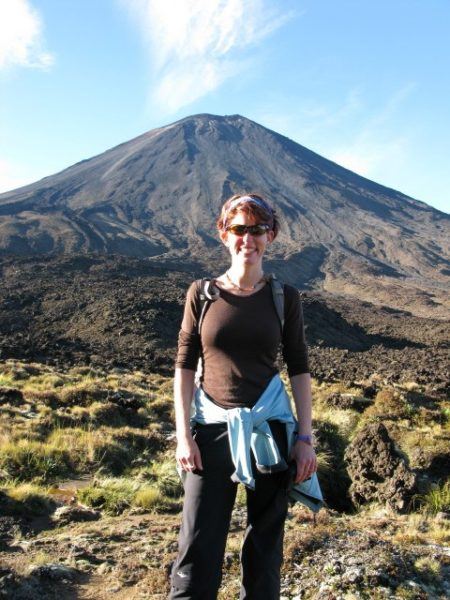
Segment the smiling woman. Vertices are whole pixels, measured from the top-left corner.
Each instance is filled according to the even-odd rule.
[[[235,278],[242,277],[242,265],[246,263],[250,265],[255,265],[256,269],[247,269],[248,273],[247,277],[254,278],[259,271],[262,278],[262,259],[267,245],[273,241],[278,232],[278,222],[274,212],[261,197],[254,194],[250,196],[233,196],[224,206],[217,224],[222,242],[228,247],[232,258],[232,267],[225,273],[225,280],[221,282],[225,288],[229,286],[242,290],[239,286],[234,285],[229,272],[233,272]]]
[[[241,598],[279,599],[280,571],[290,469],[288,463],[291,458],[295,482],[307,479],[316,469],[316,458],[311,439],[311,385],[300,298],[297,290],[285,284],[282,289],[284,319],[280,319],[275,300],[273,282],[263,271],[263,258],[266,248],[276,237],[279,227],[275,211],[260,195],[235,195],[224,204],[217,225],[222,242],[230,251],[231,267],[207,286],[201,281],[194,282],[188,292],[179,340],[174,389],[177,436],[176,459],[184,479],[185,497],[178,555],[173,567],[171,599],[216,599],[220,584],[223,555],[238,483],[244,484],[247,491],[248,526],[243,541]],[[276,354],[281,343],[298,416],[298,431],[289,400],[278,372]],[[194,381],[199,357],[203,366],[199,386],[196,390]],[[189,419],[193,394],[195,415]]]

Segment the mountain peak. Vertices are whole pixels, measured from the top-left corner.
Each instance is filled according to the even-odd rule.
[[[443,315],[450,268],[449,253],[449,216],[413,199],[356,175],[287,138],[241,115],[222,116],[202,113],[153,130],[36,183],[0,196],[0,253],[32,254],[37,253],[103,252],[148,257],[160,262],[172,261],[218,269],[227,260],[215,231],[215,221],[223,200],[235,193],[259,191],[275,205],[282,222],[282,231],[270,251],[271,267],[286,280],[301,287],[321,289],[406,308],[421,314]]]

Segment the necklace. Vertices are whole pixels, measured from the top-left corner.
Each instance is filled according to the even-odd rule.
[[[231,284],[234,287],[239,290],[243,292],[253,291],[259,284],[266,280],[264,273],[260,280],[257,281],[252,287],[248,288],[241,287],[232,280],[228,272],[226,270],[225,275],[227,279]]]

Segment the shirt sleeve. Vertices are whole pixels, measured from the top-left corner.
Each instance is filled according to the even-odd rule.
[[[201,348],[200,339],[197,328],[200,311],[199,282],[195,281],[190,286],[187,293],[182,323],[178,338],[178,349],[175,367],[185,369],[196,371]]]
[[[282,344],[283,357],[290,377],[300,374],[310,372],[308,354],[304,329],[303,312],[299,291],[291,286],[285,285],[284,289],[285,317]]]

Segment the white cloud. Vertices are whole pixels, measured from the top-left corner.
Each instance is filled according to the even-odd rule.
[[[228,79],[248,67],[248,60],[243,59],[242,52],[258,44],[293,16],[292,12],[283,13],[268,6],[265,0],[121,0],[121,4],[128,10],[141,29],[148,48],[156,83],[151,92],[152,99],[166,111],[173,112],[216,89]]]
[[[4,69],[15,65],[24,67],[41,68],[48,68],[54,63],[54,56],[44,49],[43,32],[43,25],[41,17],[28,0],[1,0],[0,5],[0,69]]]

